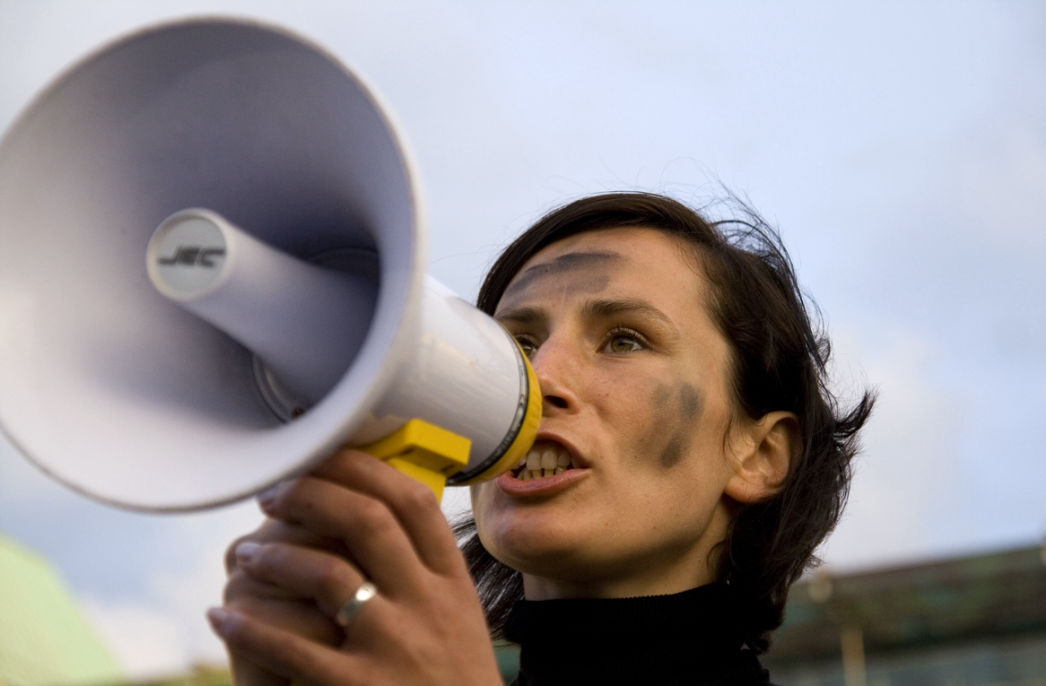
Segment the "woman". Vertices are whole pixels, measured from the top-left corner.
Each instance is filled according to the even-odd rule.
[[[384,465],[353,451],[342,451],[308,477],[283,484],[259,499],[270,521],[230,549],[226,607],[211,612],[212,625],[229,646],[240,683],[279,683],[277,675],[323,684],[499,684],[487,629],[522,644],[520,683],[768,684],[756,656],[768,648],[770,632],[780,624],[789,587],[813,559],[813,551],[835,524],[845,499],[858,431],[872,408],[868,393],[850,412],[840,412],[826,386],[827,341],[811,328],[786,252],[755,219],[713,225],[673,199],[630,192],[586,198],[549,213],[506,250],[480,289],[479,305],[511,331],[531,359],[544,397],[541,431],[525,465],[471,490],[475,520],[458,528],[466,537],[463,558],[432,497]]]

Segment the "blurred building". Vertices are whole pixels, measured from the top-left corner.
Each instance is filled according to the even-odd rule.
[[[122,670],[83,615],[75,600],[46,560],[0,534],[0,686],[92,686],[104,683],[118,683],[124,680]]]
[[[792,589],[784,624],[776,634],[771,651],[765,660],[776,683],[799,686],[1046,686],[1046,548],[1036,546],[860,573],[835,576],[823,571]]]

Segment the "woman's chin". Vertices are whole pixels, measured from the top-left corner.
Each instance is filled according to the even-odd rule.
[[[579,549],[578,542],[572,532],[557,532],[549,527],[539,529],[533,526],[502,526],[485,530],[481,529],[481,534],[484,545],[496,559],[513,568],[526,574],[543,574],[564,566],[573,564],[572,559],[578,556]]]

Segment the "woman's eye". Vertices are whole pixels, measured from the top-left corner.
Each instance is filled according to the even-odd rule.
[[[520,336],[516,336],[515,339],[523,352],[528,358],[532,358],[538,347],[532,340],[527,337]]]
[[[632,352],[646,348],[646,343],[642,336],[636,332],[632,331],[617,331],[611,333],[605,347],[608,352],[618,354]]]

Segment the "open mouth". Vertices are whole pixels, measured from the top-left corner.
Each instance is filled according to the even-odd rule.
[[[513,468],[512,473],[515,478],[523,481],[554,476],[570,469],[579,467],[575,463],[570,453],[562,446],[556,443],[548,441],[539,441],[534,445],[523,459]]]

